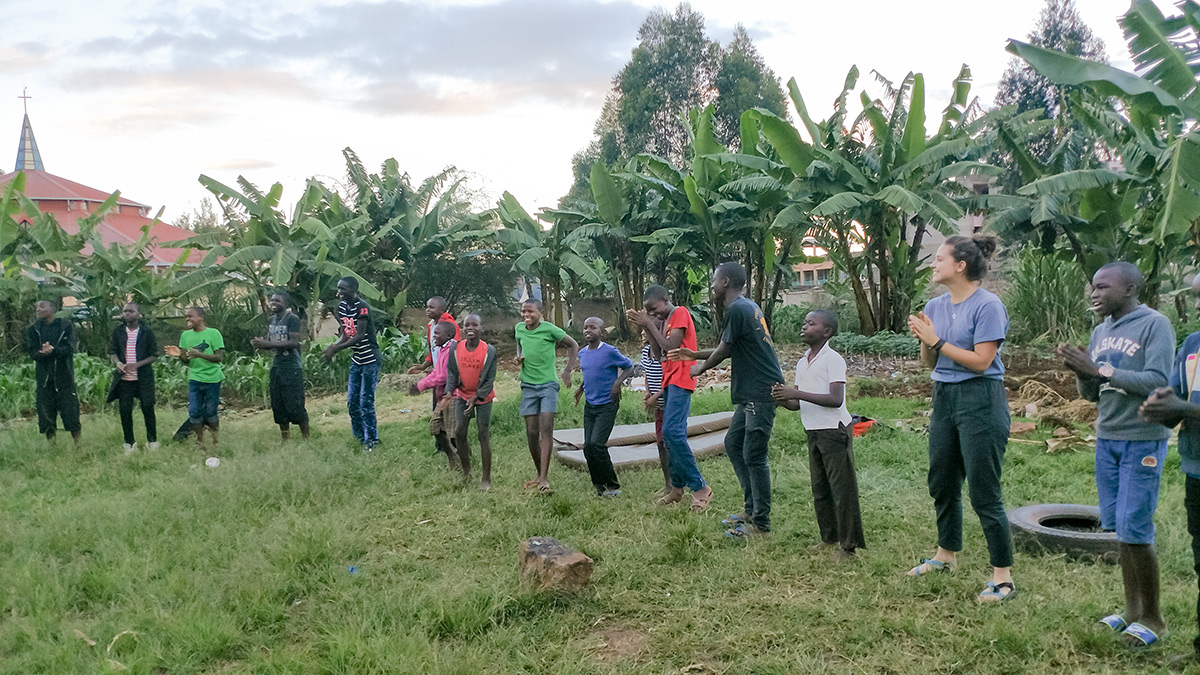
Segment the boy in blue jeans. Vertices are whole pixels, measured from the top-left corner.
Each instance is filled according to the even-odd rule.
[[[1105,616],[1099,622],[1122,635],[1122,642],[1129,647],[1148,647],[1166,636],[1166,625],[1159,606],[1159,569],[1154,545],[1155,531],[1153,516],[1156,509],[1163,462],[1166,456],[1169,429],[1139,417],[1139,407],[1151,393],[1167,384],[1175,347],[1174,333],[1166,317],[1137,300],[1144,280],[1136,266],[1122,261],[1102,266],[1093,277],[1091,297],[1094,310],[1105,319],[1092,333],[1088,350],[1061,343],[1056,351],[1076,374],[1080,395],[1098,403],[1095,473],[1103,529],[1116,530],[1126,603],[1123,611]]]
[[[185,311],[186,330],[181,334],[178,347],[169,345],[163,349],[168,355],[176,357],[189,368],[189,420],[200,447],[204,446],[203,432],[206,425],[210,431],[213,445],[217,445],[219,424],[218,413],[220,385],[224,378],[222,365],[224,345],[221,333],[216,329],[206,325],[204,308],[192,307]]]
[[[613,346],[601,341],[604,334],[604,321],[597,317],[590,317],[584,321],[583,331],[586,347],[579,349],[579,362],[583,376],[581,384],[574,396],[574,403],[578,405],[580,397],[586,393],[584,420],[585,443],[584,455],[592,481],[598,495],[605,497],[617,497],[620,493],[620,486],[606,446],[619,408],[622,383],[633,373],[633,362]]]

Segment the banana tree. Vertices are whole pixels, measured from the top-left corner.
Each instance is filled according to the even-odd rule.
[[[994,174],[999,170],[978,161],[985,147],[977,140],[981,127],[970,120],[970,69],[964,65],[952,86],[952,96],[936,132],[929,136],[926,129],[924,76],[910,72],[898,87],[880,76],[887,96],[873,99],[864,92],[859,95],[863,111],[847,128],[849,94],[857,87],[858,71],[852,67],[830,118],[819,124],[812,119],[793,78],[789,83],[790,95],[811,142],[803,140],[796,127],[766,110],[754,110],[763,136],[797,178],[791,185],[794,201],[816,203],[807,213],[820,228],[829,254],[850,279],[863,332],[869,334],[882,330],[903,331],[913,300],[929,276],[921,246],[931,227],[949,235],[965,212],[958,202],[965,190],[952,179],[969,174]],[[860,256],[854,253],[857,244],[864,248]]]
[[[1057,85],[1079,85],[1088,95],[1076,97],[1072,112],[1114,152],[1121,162],[1120,171],[1064,172],[1046,177],[1022,189],[1031,194],[1065,199],[1078,198],[1080,219],[1102,225],[1121,238],[1127,254],[1134,255],[1148,279],[1142,298],[1154,305],[1168,267],[1189,247],[1194,255],[1200,236],[1200,134],[1195,130],[1200,111],[1197,82],[1200,71],[1200,47],[1194,39],[1200,27],[1200,4],[1190,0],[1178,3],[1180,13],[1167,18],[1150,0],[1134,0],[1120,21],[1138,74],[1013,40],[1007,48]]]
[[[188,240],[188,244],[208,250],[198,269],[179,278],[178,286],[181,296],[194,296],[232,282],[244,286],[254,296],[261,311],[267,313],[267,300],[270,288],[286,288],[295,296],[302,313],[310,315],[322,299],[332,298],[332,285],[341,275],[358,278],[361,293],[371,300],[381,300],[381,294],[369,278],[373,261],[363,259],[374,247],[376,239],[366,232],[365,219],[340,206],[340,200],[317,181],[310,180],[289,219],[278,207],[283,187],[277,182],[265,193],[241,176],[238,180],[239,190],[203,175],[199,181],[213,193],[223,207],[225,219],[219,230],[197,235]],[[316,323],[309,321],[310,332]]]
[[[393,306],[397,311],[406,305],[414,271],[433,257],[459,248],[461,241],[485,238],[480,215],[472,213],[470,201],[461,197],[459,191],[464,180],[453,166],[423,180],[419,186],[413,186],[408,175],[401,172],[395,159],[386,159],[379,173],[368,173],[358,157],[349,147],[343,151],[354,194],[352,200],[356,213],[367,218],[367,228],[377,241],[372,258],[380,263],[377,270],[383,291],[393,299]]]
[[[492,233],[496,240],[514,260],[512,268],[515,273],[536,277],[542,287],[542,299],[547,311],[548,320],[563,327],[567,326],[567,318],[563,305],[563,287],[574,275],[594,285],[604,281],[581,253],[586,238],[577,229],[571,229],[572,219],[565,217],[555,218],[553,213],[546,214],[551,218],[550,228],[544,227],[528,213],[512,194],[505,192],[499,201],[495,212],[503,226]]]

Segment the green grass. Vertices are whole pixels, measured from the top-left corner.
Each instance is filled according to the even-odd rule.
[[[531,472],[513,383],[504,381],[494,415],[496,468],[492,493],[462,488],[430,450],[425,399],[380,391],[381,448],[370,456],[354,451],[340,399],[310,401],[315,438],[282,448],[268,414],[225,417],[218,469],[208,469],[193,445],[168,445],[157,453],[121,457],[119,424],[111,411],[85,417],[85,448],[76,452],[61,433],[58,449],[48,451],[30,421],[8,424],[0,434],[0,672],[271,673],[681,672],[774,673],[982,673],[1149,672],[1191,647],[1196,584],[1186,529],[1177,456],[1167,463],[1158,520],[1164,606],[1175,633],[1162,649],[1132,655],[1090,625],[1121,604],[1118,568],[1019,553],[1014,571],[1022,595],[1003,606],[978,606],[973,597],[988,577],[985,546],[974,514],[966,513],[966,545],[957,574],[909,580],[902,571],[933,551],[934,513],[925,488],[926,439],[916,434],[880,428],[855,442],[868,547],[857,562],[837,567],[807,548],[817,539],[799,415],[780,411],[772,446],[775,536],[746,546],[723,539],[719,519],[740,506],[740,493],[728,461],[719,457],[700,465],[718,495],[710,514],[649,505],[662,477],[656,470],[625,473],[623,497],[607,502],[593,497],[585,474],[556,465],[550,474],[557,493],[544,498],[519,488]],[[1008,507],[1038,502],[1095,502],[1090,454],[1047,455],[1034,445],[1013,443],[1009,448],[1004,482]],[[595,558],[591,588],[576,597],[526,592],[519,585],[515,559],[521,539],[551,535]],[[856,413],[888,418],[912,415],[920,401],[870,399],[851,402]],[[697,396],[693,411],[706,413],[728,405],[727,391]],[[643,421],[633,397],[626,397],[619,422]],[[580,424],[581,411],[566,404],[560,427]],[[158,414],[164,434],[179,421],[177,410]]]

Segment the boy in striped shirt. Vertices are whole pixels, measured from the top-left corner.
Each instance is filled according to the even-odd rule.
[[[642,330],[643,346],[640,361],[646,380],[646,391],[643,398],[643,405],[646,412],[654,411],[655,423],[655,434],[660,463],[664,478],[664,487],[658,496],[664,496],[671,490],[669,457],[663,437],[664,401],[662,394],[662,383],[663,373],[661,359],[661,352],[654,341],[646,330]]]
[[[365,452],[372,452],[379,442],[374,402],[380,371],[381,359],[369,306],[358,295],[358,280],[352,277],[345,277],[338,281],[338,296],[341,300],[337,310],[339,325],[339,339],[324,350],[324,359],[329,362],[338,351],[352,349],[351,364],[348,381],[348,410],[355,439],[361,444]]]

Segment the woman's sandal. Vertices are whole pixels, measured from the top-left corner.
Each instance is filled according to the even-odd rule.
[[[1127,621],[1120,614],[1111,614],[1099,620],[1098,625],[1114,632],[1123,632],[1128,626]]]
[[[920,576],[936,572],[951,572],[956,568],[956,563],[952,562],[945,562],[934,559],[922,559],[920,564],[910,570],[907,574],[914,577]]]
[[[1012,582],[1002,582],[998,584],[993,581],[987,582],[984,590],[979,593],[977,597],[978,601],[982,603],[995,602],[1001,602],[1013,597],[1017,594],[1017,590]],[[1007,589],[1006,593],[1001,591]]]

